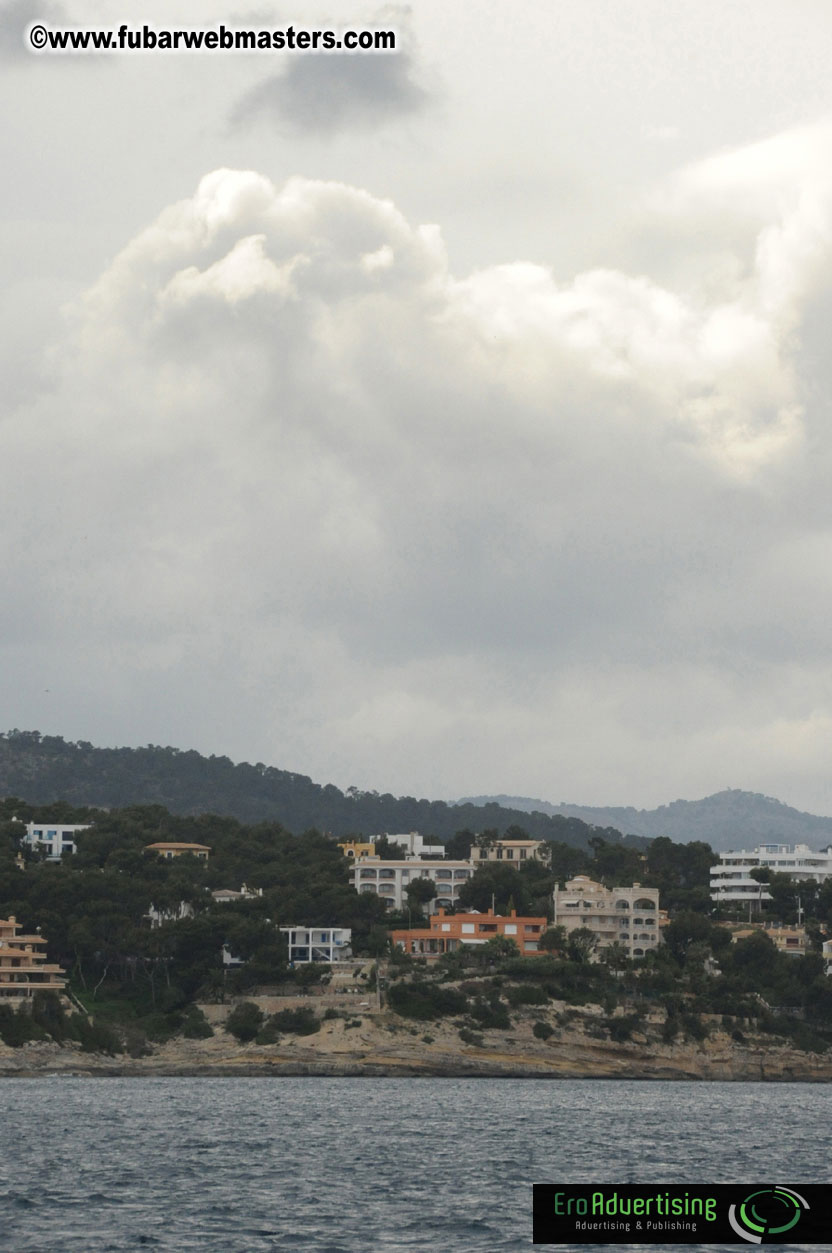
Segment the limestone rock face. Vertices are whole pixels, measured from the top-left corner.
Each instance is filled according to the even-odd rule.
[[[141,1057],[81,1053],[79,1047],[39,1043],[12,1050],[0,1044],[0,1077],[54,1074],[95,1075],[268,1075],[462,1076],[703,1080],[829,1082],[832,1078],[832,1054],[812,1054],[779,1044],[739,1044],[720,1031],[701,1043],[657,1044],[642,1033],[624,1044],[587,1037],[580,1023],[558,1030],[545,1042],[532,1035],[532,1020],[519,1021],[511,1031],[484,1031],[475,1044],[464,1043],[451,1022],[412,1024],[386,1010],[362,1012],[359,1025],[348,1025],[344,1018],[324,1022],[317,1034],[306,1036],[285,1035],[273,1045],[240,1045],[219,1027],[211,1040],[174,1040]]]

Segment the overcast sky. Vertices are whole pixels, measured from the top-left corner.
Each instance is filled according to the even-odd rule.
[[[386,6],[145,1],[129,12],[112,0],[0,0],[2,231],[0,438],[3,594],[0,604],[0,723],[105,745],[169,744],[297,770],[323,782],[433,797],[502,792],[580,803],[648,806],[737,786],[832,814],[832,351],[832,11],[827,0],[474,0]],[[34,56],[23,41],[32,21],[56,25],[384,26],[400,34],[395,55],[258,54]]]

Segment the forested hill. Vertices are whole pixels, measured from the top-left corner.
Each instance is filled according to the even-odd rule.
[[[630,807],[599,808],[565,804],[557,805],[524,797],[492,796],[467,798],[459,803],[488,805],[496,802],[521,810],[537,810],[548,814],[579,818],[587,823],[602,826],[610,825],[622,831],[650,838],[666,836],[678,843],[702,840],[718,852],[754,847],[762,843],[805,843],[816,850],[832,842],[832,818],[822,817],[799,811],[775,799],[760,794],[729,789],[696,801],[678,800],[653,810],[640,810]]]
[[[465,828],[477,831],[492,827],[501,834],[514,824],[536,838],[554,839],[583,849],[595,833],[612,842],[623,838],[617,830],[595,828],[576,818],[563,815],[551,816],[498,805],[454,804],[352,790],[345,793],[333,785],[318,785],[307,777],[261,764],[234,764],[231,759],[164,747],[102,749],[85,742],[68,742],[60,737],[15,730],[0,735],[0,796],[13,796],[33,804],[50,804],[61,799],[74,806],[120,808],[136,804],[160,804],[175,814],[194,815],[209,813],[232,816],[245,823],[276,821],[295,833],[314,828],[340,836],[352,833],[399,833],[415,830],[444,840]]]

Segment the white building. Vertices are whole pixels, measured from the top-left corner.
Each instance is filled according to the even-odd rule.
[[[754,867],[767,868],[773,873],[784,874],[795,880],[811,879],[821,883],[832,876],[832,854],[828,848],[815,853],[807,845],[768,844],[753,849],[720,853],[720,864],[711,867],[710,896],[715,903],[729,903],[734,902],[756,904],[773,899],[765,886],[752,877],[750,872]]]
[[[398,845],[404,848],[406,855],[409,860],[433,857],[443,858],[445,851],[444,844],[434,845],[427,843],[424,837],[418,832],[411,832],[406,834],[395,834],[385,833],[384,837],[389,843]],[[382,838],[375,835],[374,839]]]
[[[556,887],[553,894],[554,906],[553,926],[564,926],[567,932],[584,927],[596,936],[596,949],[606,948],[617,942],[626,949],[630,957],[640,957],[659,946],[659,889],[644,888],[637,882],[631,886],[608,889],[586,876],[580,875],[568,881],[563,889]]]
[[[60,860],[64,854],[74,854],[76,850],[75,833],[89,828],[91,824],[64,824],[53,822],[31,822],[26,825],[26,833],[22,840],[30,847],[47,851],[47,860]]]
[[[244,882],[239,891],[231,889],[219,889],[211,891],[211,895],[215,903],[236,903],[240,901],[262,897],[263,893],[263,889],[250,889]]]
[[[461,887],[474,873],[474,863],[469,860],[450,861],[417,860],[397,861],[369,857],[355,860],[350,866],[350,882],[359,893],[373,893],[378,895],[389,908],[400,910],[407,907],[407,888],[416,878],[428,879],[436,884],[437,897],[428,903],[427,910],[431,913],[440,908],[450,908],[458,903],[458,893]]]
[[[287,939],[289,964],[302,964],[312,962],[321,962],[331,964],[351,958],[351,928],[282,926],[278,929]]]

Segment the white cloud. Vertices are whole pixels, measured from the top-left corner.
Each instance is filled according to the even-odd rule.
[[[826,646],[807,620],[826,538],[825,494],[805,491],[828,455],[812,388],[796,367],[818,283],[829,264],[829,187],[808,156],[814,138],[783,146],[783,166],[802,188],[759,179],[753,151],[684,171],[660,197],[667,221],[710,228],[744,168],[755,213],[742,212],[734,263],[686,287],[605,267],[558,283],[547,269],[524,261],[454,276],[437,227],[412,226],[391,202],[344,184],[292,179],[279,189],[257,173],[217,170],[131,242],[72,311],[66,337],[52,355],[52,387],[0,424],[0,451],[11,485],[4,499],[5,570],[17,597],[3,609],[7,658],[35,635],[42,667],[68,733],[99,739],[88,724],[118,728],[113,691],[145,738],[199,743],[368,786],[456,794],[493,788],[603,801],[659,800],[734,758],[743,771],[770,765],[780,745],[827,735],[832,694],[815,686]],[[784,749],[784,778],[806,780]],[[87,726],[72,725],[76,708],[88,710]],[[773,788],[747,776],[734,784]]]

